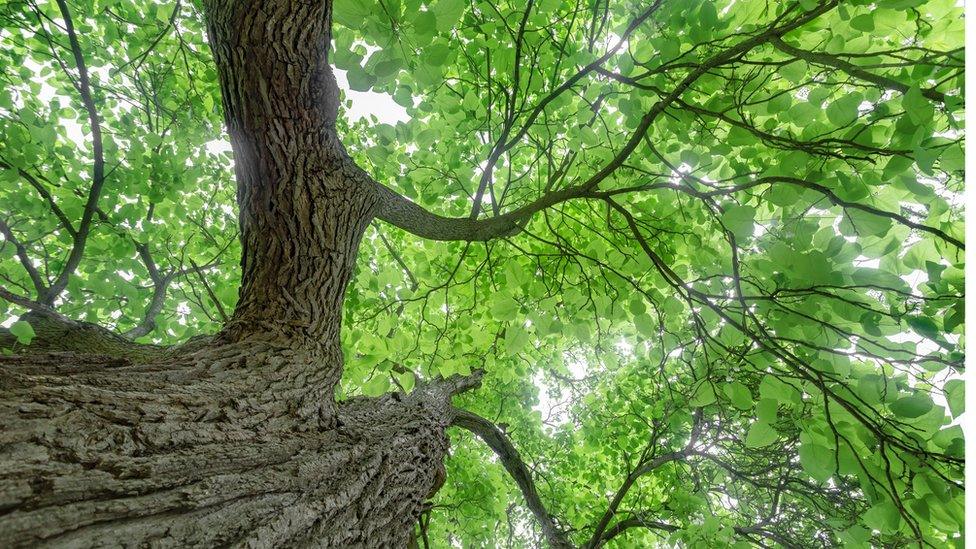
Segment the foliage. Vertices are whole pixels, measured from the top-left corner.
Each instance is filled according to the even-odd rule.
[[[786,546],[962,546],[963,280],[963,62],[961,9],[951,0],[823,3],[746,1],[498,2],[467,0],[340,0],[334,8],[333,62],[354,90],[388,94],[410,114],[407,122],[341,121],[341,135],[351,155],[376,179],[432,211],[449,217],[491,217],[529,207],[521,233],[484,242],[431,242],[379,222],[367,233],[346,305],[344,396],[411,389],[417,380],[485,369],[484,387],[458,404],[505,426],[551,515],[575,544],[611,538],[620,547],[668,541],[698,547],[780,544]],[[236,298],[238,248],[230,157],[212,146],[220,137],[220,96],[198,4],[165,6],[139,0],[35,3],[15,0],[0,8],[0,175],[1,283],[11,291],[146,341],[169,343],[216,329]],[[501,464],[469,433],[455,430],[447,483],[420,524],[432,546],[536,546],[541,528]],[[78,240],[92,187],[103,181],[87,238]],[[64,25],[64,9],[73,13],[75,40]],[[33,331],[15,324],[21,343],[29,343]],[[70,266],[80,240],[84,259]],[[49,295],[63,276],[64,291]]]

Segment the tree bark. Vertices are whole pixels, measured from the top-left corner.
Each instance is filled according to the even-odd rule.
[[[7,547],[47,546],[68,547],[141,546],[202,547],[225,546],[272,547],[404,547],[427,498],[444,482],[443,459],[448,446],[444,431],[451,421],[450,395],[468,387],[469,381],[423,385],[407,395],[391,393],[378,399],[354,398],[340,405],[336,429],[310,429],[295,421],[288,396],[276,401],[255,401],[253,388],[265,385],[279,356],[274,349],[249,342],[240,346],[207,347],[144,364],[101,356],[59,353],[0,358],[0,514],[0,537]],[[221,370],[223,363],[240,361],[246,355],[246,369]]]
[[[406,546],[427,499],[443,484],[446,429],[453,419],[450,396],[477,383],[476,377],[421,385],[410,393],[335,402],[334,389],[344,368],[339,338],[344,294],[354,268],[360,240],[380,199],[371,179],[348,158],[335,131],[339,94],[327,60],[332,2],[287,0],[206,0],[205,15],[221,85],[226,123],[234,151],[243,255],[239,304],[218,336],[169,349],[132,344],[91,325],[71,322],[46,309],[30,316],[38,336],[25,355],[0,358],[0,539],[5,546],[352,547]]]
[[[331,1],[301,2],[294,0],[211,0],[205,5],[209,36],[220,80],[226,124],[234,151],[242,245],[242,280],[237,308],[220,337],[226,342],[260,341],[278,345],[292,353],[294,380],[302,386],[318,388],[307,397],[323,427],[334,421],[333,390],[341,375],[342,361],[339,338],[343,297],[355,263],[360,240],[372,217],[376,198],[369,182],[344,151],[335,130],[339,92],[327,58],[330,41]]]

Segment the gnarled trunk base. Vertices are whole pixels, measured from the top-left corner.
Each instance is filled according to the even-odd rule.
[[[357,547],[406,546],[425,501],[441,485],[447,441],[443,431],[450,422],[450,395],[461,387],[447,383],[420,386],[408,395],[394,394],[375,399],[358,398],[339,404],[337,427],[325,429],[300,407],[315,407],[314,384],[290,377],[289,358],[276,349],[244,344],[198,350],[145,363],[70,353],[0,358],[0,537],[6,546],[142,546]]]

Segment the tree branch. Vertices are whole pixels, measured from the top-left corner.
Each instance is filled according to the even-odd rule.
[[[632,528],[644,528],[663,531],[671,533],[681,530],[681,527],[655,520],[647,519],[640,516],[633,516],[617,523],[605,532],[600,541],[600,545],[604,544],[613,538]],[[758,525],[744,527],[734,526],[733,530],[738,536],[749,538],[756,535],[769,539],[788,549],[801,547],[775,532],[771,531]]]
[[[84,108],[87,112],[92,133],[93,161],[92,182],[79,227],[73,238],[72,248],[62,270],[54,282],[40,298],[41,302],[51,305],[60,293],[66,288],[69,279],[81,261],[97,204],[105,180],[103,146],[99,118],[91,90],[87,66],[75,32],[70,12],[65,0],[56,0],[63,19],[79,77],[78,88]]]
[[[47,290],[44,281],[42,277],[36,268],[31,262],[27,249],[19,240],[15,238],[9,226],[3,219],[0,219],[0,232],[6,241],[10,242],[14,247],[19,260],[26,271],[35,287],[39,299],[46,294]]]
[[[56,217],[60,220],[66,231],[73,237],[77,234],[77,232],[63,211],[57,204],[52,194],[43,185],[38,179],[21,168],[12,165],[0,159],[0,167],[7,169],[16,169],[21,178],[27,181],[48,203]]]
[[[149,305],[146,309],[142,319],[138,325],[124,333],[124,337],[135,339],[151,333],[156,327],[155,317],[162,311],[165,301],[167,290],[176,273],[172,272],[164,274],[160,272],[152,257],[147,244],[136,242],[137,252],[145,265],[153,283],[153,294]]]
[[[687,90],[689,86],[709,71],[728,62],[775,37],[780,36],[831,10],[837,4],[835,0],[826,3],[782,25],[774,24],[762,32],[714,55],[701,63],[676,85],[674,89],[650,108],[619,152],[604,167],[580,184],[545,194],[531,203],[505,214],[482,220],[470,218],[449,218],[432,213],[380,183],[357,167],[361,177],[372,182],[378,200],[376,216],[411,233],[426,239],[449,241],[455,240],[482,241],[518,234],[533,214],[566,200],[585,196],[619,168],[636,148],[658,116]],[[512,146],[527,130],[537,112],[533,114],[522,130],[505,148]],[[644,14],[648,17],[653,9]],[[539,107],[546,105],[544,100]]]
[[[794,185],[820,193],[832,203],[846,209],[855,209],[869,213],[873,215],[890,219],[910,228],[929,233],[959,248],[964,250],[965,246],[963,242],[940,229],[912,221],[904,215],[879,209],[872,206],[845,200],[841,198],[830,189],[817,183],[794,177],[782,176],[769,176],[747,183],[729,188],[701,193],[690,193],[696,196],[711,196],[744,190],[755,186],[779,183]],[[684,192],[684,188],[678,190]]]
[[[221,303],[210,286],[200,267],[191,259],[190,260],[192,267],[191,271],[195,273],[203,284],[208,295],[214,303],[223,322],[226,323],[229,318]]]
[[[805,50],[789,45],[777,36],[771,40],[772,45],[781,51],[797,58],[805,60],[811,63],[832,67],[842,71],[853,77],[875,84],[884,88],[898,91],[904,93],[911,88],[907,85],[887,77],[872,73],[856,65],[829,54]],[[946,95],[931,88],[921,90],[922,95],[934,101],[945,103]]]
[[[636,467],[625,479],[621,486],[615,494],[606,511],[598,523],[589,541],[584,547],[594,549],[599,547],[605,542],[604,533],[617,512],[619,506],[630,489],[639,478],[651,472],[668,463],[685,459],[692,453],[701,433],[701,411],[697,409],[692,430],[688,441],[681,450],[665,453],[650,459],[643,457]]]
[[[497,455],[505,468],[515,481],[524,496],[527,505],[538,521],[549,546],[555,549],[573,547],[564,533],[558,528],[539,497],[529,470],[508,438],[494,423],[469,411],[456,409],[452,425],[466,429],[481,438]]]

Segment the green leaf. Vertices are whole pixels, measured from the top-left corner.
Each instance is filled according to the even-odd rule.
[[[862,14],[851,19],[849,23],[853,29],[865,32],[872,32],[875,28],[873,14]]]
[[[355,29],[362,28],[364,20],[372,14],[374,9],[378,8],[372,0],[336,0],[333,5],[333,17],[336,23],[351,29]]]
[[[790,405],[797,397],[797,393],[796,389],[774,375],[765,375],[762,380],[759,387],[759,394],[762,399],[771,399],[783,404]]]
[[[15,322],[10,326],[9,330],[12,335],[15,336],[18,342],[23,345],[30,345],[35,335],[33,327],[26,321],[19,320]]]
[[[703,407],[712,404],[717,401],[713,385],[707,381],[703,381],[698,386],[694,394],[689,401],[689,404],[694,407]]]
[[[934,109],[930,102],[922,94],[920,89],[916,87],[911,87],[904,95],[902,100],[903,106],[907,115],[913,124],[917,126],[926,124],[931,120],[934,113]]]
[[[825,482],[832,476],[835,466],[835,459],[834,452],[830,449],[820,445],[809,443],[805,443],[800,445],[798,452],[801,464],[805,472],[819,482]]]
[[[491,314],[496,321],[510,321],[516,318],[519,306],[516,300],[510,296],[503,293],[495,293],[491,305]]]
[[[778,438],[778,433],[772,426],[767,423],[761,422],[756,422],[751,425],[746,436],[745,441],[746,447],[753,448],[765,447],[775,442]]]
[[[437,31],[437,18],[433,11],[420,11],[413,20],[413,27],[414,37],[423,43],[428,43]]]
[[[423,58],[426,63],[434,67],[440,67],[446,62],[451,52],[450,48],[447,44],[441,43],[435,43],[424,50]]]
[[[506,353],[510,356],[516,356],[530,340],[530,336],[523,327],[516,324],[511,324],[506,329],[505,333]]]
[[[756,209],[750,206],[730,205],[721,216],[721,221],[725,227],[729,229],[735,236],[737,240],[745,240],[751,238],[754,232],[754,220],[756,213]]]
[[[876,215],[871,213],[856,209],[848,209],[845,213],[859,235],[866,236],[876,236],[880,237],[886,235],[892,225],[892,219]]]
[[[941,333],[936,323],[930,318],[922,316],[911,316],[905,318],[906,321],[911,328],[917,333],[929,339],[934,341],[939,339]]]
[[[386,77],[397,73],[401,66],[400,60],[395,59],[389,59],[391,60],[380,61],[375,67],[374,72],[377,77]]]
[[[741,410],[750,410],[753,406],[753,397],[748,387],[741,383],[737,382],[733,382],[724,385],[723,390],[735,407]]]
[[[848,94],[836,100],[829,104],[826,110],[826,114],[829,121],[837,126],[844,127],[854,122],[858,116],[858,108],[862,100],[860,96],[856,94]]]
[[[644,313],[635,315],[634,320],[634,324],[639,334],[647,338],[652,338],[656,336],[658,331],[658,326],[649,314]]]
[[[776,421],[778,412],[778,401],[770,398],[762,398],[756,407],[756,414],[759,421],[770,424],[774,423]]]
[[[958,418],[965,410],[965,383],[961,380],[957,379],[953,379],[946,382],[944,386],[944,391],[949,408],[954,418]]]
[[[875,505],[866,511],[863,516],[864,522],[867,526],[885,533],[890,533],[896,530],[901,521],[901,516],[896,507],[889,500]]]
[[[405,392],[409,393],[416,385],[416,380],[415,375],[411,372],[407,371],[402,373],[396,374],[397,380],[398,382]]]
[[[363,385],[362,389],[363,395],[374,397],[380,396],[388,391],[391,385],[389,376],[385,373],[378,373],[371,378],[368,382]]]
[[[366,72],[360,67],[358,65],[350,68],[346,74],[350,89],[357,91],[368,91],[376,82],[376,77]]]
[[[455,24],[459,23],[465,10],[466,10],[469,4],[468,0],[439,0],[434,7],[434,12],[436,13],[437,29],[440,32],[444,32],[452,28]]]
[[[921,393],[916,394],[898,399],[889,405],[892,412],[901,417],[908,418],[916,418],[921,416],[933,409],[934,405],[930,397]]]
[[[782,66],[777,70],[785,78],[794,84],[797,84],[803,81],[806,76],[808,69],[806,61],[798,60]]]

